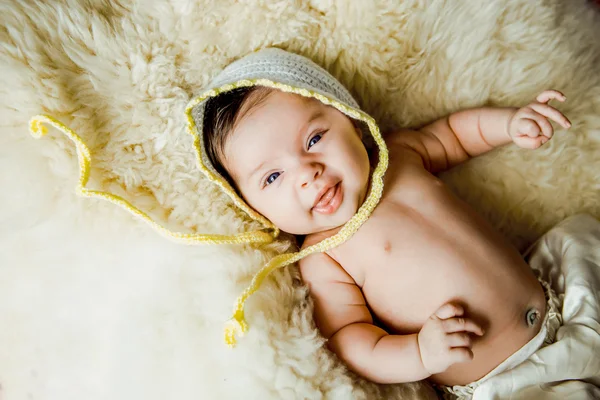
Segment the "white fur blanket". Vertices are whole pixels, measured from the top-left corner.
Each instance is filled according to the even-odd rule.
[[[55,116],[84,137],[94,153],[91,186],[118,193],[177,230],[229,233],[243,229],[249,223],[196,169],[183,113],[186,102],[235,57],[271,44],[308,56],[337,76],[386,130],[401,126],[416,126],[457,109],[485,104],[524,105],[545,87],[563,90],[569,101],[560,107],[574,124],[570,132],[558,131],[553,141],[534,152],[507,146],[444,174],[443,179],[522,249],[567,215],[585,211],[600,218],[600,66],[599,15],[586,0],[421,1],[275,0],[53,0],[41,1],[5,0],[0,3],[0,396],[4,400],[39,399],[307,399],[407,399],[427,396],[426,385],[374,385],[351,375],[326,349],[312,322],[310,303],[293,267],[279,272],[249,302],[246,314],[252,329],[233,352],[222,346],[222,328],[231,311],[234,299],[252,275],[276,251],[237,247],[185,247],[165,240],[135,218],[110,204],[74,196],[77,170],[74,147],[58,133],[37,141],[27,134],[27,119],[41,111]]]

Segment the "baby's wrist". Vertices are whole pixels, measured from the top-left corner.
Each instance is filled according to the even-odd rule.
[[[423,379],[426,379],[432,375],[432,373],[427,369],[423,360],[421,345],[420,336],[420,331],[416,336],[417,347],[419,359],[420,366],[425,375]]]
[[[511,128],[514,119],[516,115],[519,110],[518,108],[511,108],[507,109],[507,113],[508,111],[507,121],[505,125],[505,133],[507,138],[512,142],[514,141],[514,135]]]

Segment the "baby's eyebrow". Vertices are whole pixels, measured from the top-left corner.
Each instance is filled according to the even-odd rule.
[[[252,170],[248,176],[248,179],[252,177],[253,177],[254,173],[255,174],[263,167],[266,162],[267,161],[263,161],[263,162],[259,164],[256,168]]]
[[[320,118],[324,115],[323,111],[320,109],[316,109],[311,115],[308,120],[301,128],[298,133],[300,136],[309,124]]]

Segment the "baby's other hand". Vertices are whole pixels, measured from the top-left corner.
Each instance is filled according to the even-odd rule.
[[[536,97],[536,101],[518,110],[509,121],[508,132],[514,143],[523,148],[536,149],[548,141],[553,135],[553,128],[548,119],[552,120],[567,129],[571,126],[570,121],[558,110],[547,104],[550,100],[554,99],[563,102],[567,99],[562,93],[554,90],[546,90]]]
[[[418,344],[423,365],[426,370],[433,375],[444,371],[453,364],[468,361],[473,358],[471,333],[481,336],[484,332],[482,328],[470,319],[463,317],[464,309],[457,305],[447,303],[439,308],[425,323],[418,335]]]

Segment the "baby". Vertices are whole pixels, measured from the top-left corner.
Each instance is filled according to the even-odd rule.
[[[537,149],[553,137],[552,121],[567,129],[571,124],[563,114],[548,104],[550,100],[565,101],[565,95],[549,89],[524,108],[478,108],[457,112],[416,130],[400,130],[383,136],[389,149],[389,167],[384,180],[383,196],[370,217],[350,239],[333,250],[308,256],[300,261],[300,272],[314,299],[316,324],[332,349],[351,369],[370,380],[381,383],[411,382],[426,379],[443,386],[467,385],[487,375],[539,334],[546,319],[551,289],[539,281],[516,249],[463,201],[458,198],[434,175],[512,141],[521,148]],[[246,203],[285,232],[304,237],[303,248],[334,235],[357,211],[369,193],[372,160],[378,155],[367,152],[360,124],[336,109],[312,98],[258,85],[230,90],[209,100],[204,111],[203,129],[207,154],[213,166],[239,191]]]
[[[428,379],[443,391],[464,399],[517,398],[600,398],[600,330],[600,222],[587,215],[572,216],[552,229],[534,246],[527,265],[515,248],[436,178],[435,174],[511,141],[523,148],[537,149],[553,137],[552,121],[567,129],[571,122],[548,103],[552,100],[566,101],[561,92],[546,90],[524,108],[478,108],[458,112],[416,130],[389,132],[384,141],[374,120],[362,111],[343,85],[310,59],[275,48],[266,48],[245,56],[226,67],[186,108],[188,131],[193,137],[199,169],[231,198],[234,203],[263,228],[233,235],[172,232],[117,195],[85,188],[91,163],[90,151],[80,137],[53,117],[41,114],[30,119],[30,130],[37,138],[48,132],[42,123],[58,128],[76,144],[81,171],[78,192],[83,196],[107,199],[152,224],[160,232],[185,243],[265,244],[273,241],[281,229],[302,238],[302,251],[277,255],[255,275],[249,287],[239,297],[225,331],[225,342],[233,347],[236,336],[245,332],[244,303],[272,270],[299,261],[301,274],[314,299],[315,319],[330,348],[356,372],[373,381],[383,383],[407,382]],[[377,148],[372,151],[368,139],[374,139]]]

